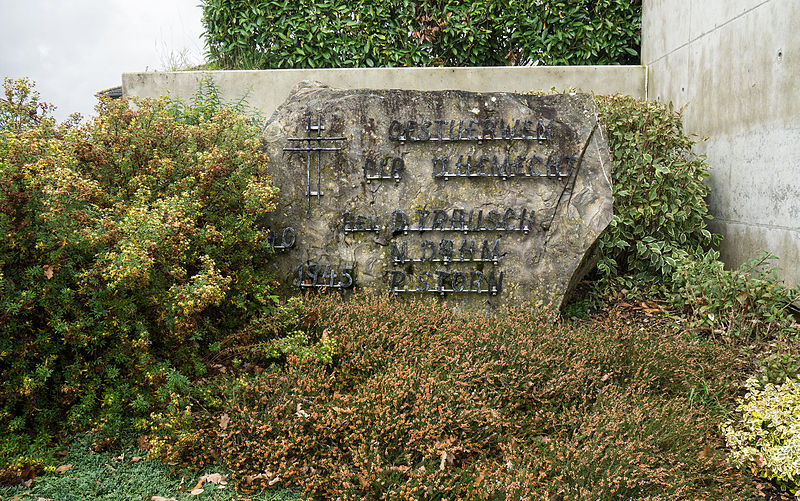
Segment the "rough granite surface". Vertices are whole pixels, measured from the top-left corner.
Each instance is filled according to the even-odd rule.
[[[417,296],[440,298],[459,308],[495,309],[505,304],[538,303],[557,309],[585,267],[585,255],[612,218],[611,166],[607,146],[592,97],[584,94],[534,95],[456,91],[342,90],[304,81],[275,112],[263,132],[270,160],[268,173],[279,190],[277,209],[265,217],[278,245],[293,243],[289,248],[276,251],[269,264],[286,292],[322,284],[347,285],[344,271],[353,277],[352,289],[396,290],[399,298]],[[314,141],[288,140],[318,135],[316,130],[308,131],[309,122],[323,125],[320,136],[345,139]],[[309,152],[288,150],[308,146],[341,149]],[[435,159],[448,158],[445,170]]]

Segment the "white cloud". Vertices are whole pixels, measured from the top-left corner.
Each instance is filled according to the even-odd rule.
[[[201,62],[203,49],[201,17],[202,11],[195,0],[28,0],[24,2],[0,0],[0,75],[15,78],[27,76],[35,80],[43,99],[58,106],[56,116],[61,119],[76,111],[86,115],[92,114],[96,101],[94,94],[100,90],[120,85],[122,72],[167,69],[177,60],[194,64]]]

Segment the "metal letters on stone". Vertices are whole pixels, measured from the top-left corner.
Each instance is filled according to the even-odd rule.
[[[607,146],[596,120],[596,109],[592,97],[580,94],[543,96],[502,93],[476,93],[459,91],[343,90],[305,83],[298,86],[271,119],[264,133],[270,160],[269,173],[280,190],[277,210],[267,216],[270,226],[280,231],[273,236],[276,252],[269,264],[287,289],[384,289],[399,295],[448,296],[449,302],[467,307],[491,307],[528,301],[558,307],[589,263],[588,250],[611,219],[611,178]],[[305,152],[305,183],[297,182],[297,152]]]
[[[325,151],[340,151],[341,147],[329,146],[323,146],[323,141],[344,141],[345,137],[322,137],[321,135],[324,128],[319,117],[315,125],[313,125],[309,114],[306,127],[307,137],[296,137],[286,138],[291,142],[305,142],[305,145],[297,147],[284,147],[282,151],[295,152],[306,152],[306,184],[307,216],[310,217],[311,209],[311,198],[316,196],[318,205],[320,202],[320,198],[323,194],[321,190],[321,174],[320,170],[321,160],[321,153]],[[312,153],[316,153],[316,189],[312,189]]]

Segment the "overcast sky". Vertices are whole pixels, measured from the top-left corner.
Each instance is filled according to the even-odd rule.
[[[121,85],[121,73],[138,71],[163,71],[178,63],[198,64],[203,60],[202,13],[198,0],[0,0],[0,77],[29,77],[35,80],[42,99],[57,106],[56,117],[62,120],[75,111],[85,116],[94,115],[95,93],[104,89]]]

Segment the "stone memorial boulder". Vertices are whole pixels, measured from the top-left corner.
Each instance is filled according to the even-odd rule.
[[[532,302],[558,308],[577,279],[588,250],[612,218],[612,191],[608,149],[592,97],[584,94],[538,95],[455,91],[343,90],[303,82],[275,112],[264,130],[269,159],[269,174],[280,191],[276,210],[264,218],[270,228],[275,252],[269,264],[285,289],[387,290],[401,297],[445,297],[449,304],[490,309],[504,304]]]

